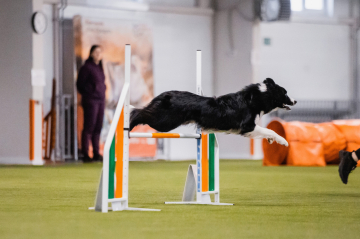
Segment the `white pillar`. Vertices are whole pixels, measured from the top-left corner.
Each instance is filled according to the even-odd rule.
[[[43,35],[33,32],[32,37],[32,50],[33,54],[32,65],[32,72],[28,73],[32,75],[32,100],[36,100],[35,106],[33,111],[34,117],[34,125],[33,123],[34,131],[34,138],[32,139],[34,142],[33,146],[34,158],[32,161],[32,165],[43,165],[44,163],[42,156],[42,139],[43,117],[42,107],[43,101],[43,92],[45,81],[44,69],[43,44]],[[43,6],[43,0],[33,0],[33,12],[41,11]]]
[[[124,104],[124,129],[129,129],[129,124],[130,124],[129,120],[130,108],[130,83],[131,61],[131,45],[127,44],[125,47],[125,83],[129,84],[129,89],[127,93],[126,92],[126,96]],[[129,180],[129,139],[128,135],[129,131],[128,130],[124,130],[124,137],[123,141],[124,145],[123,152],[123,198],[127,199],[126,200],[125,203],[125,207],[128,208],[128,196],[129,192],[128,188]]]

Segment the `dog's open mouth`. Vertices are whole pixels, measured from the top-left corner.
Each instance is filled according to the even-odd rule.
[[[288,111],[292,110],[291,109],[288,105],[285,104],[284,103],[282,108]]]

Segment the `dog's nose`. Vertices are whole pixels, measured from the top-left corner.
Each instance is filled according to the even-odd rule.
[[[297,102],[295,99],[293,104],[294,106]]]

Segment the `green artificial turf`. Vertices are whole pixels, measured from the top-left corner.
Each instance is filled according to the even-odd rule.
[[[220,167],[221,202],[236,203],[233,206],[179,205],[165,205],[164,201],[180,201],[189,162],[130,162],[130,206],[161,209],[161,212],[136,212],[132,211],[101,213],[88,210],[88,207],[93,205],[101,168],[101,164],[51,166],[41,167],[19,166],[0,166],[0,238],[97,238],[262,238],[360,238],[360,168],[350,175],[349,185],[343,185],[339,178],[336,166],[320,167],[262,167],[260,161],[239,161],[221,160]]]

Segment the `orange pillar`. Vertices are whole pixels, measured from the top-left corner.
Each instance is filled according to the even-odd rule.
[[[205,192],[209,190],[209,180],[208,182],[209,176],[209,169],[208,150],[208,135],[206,134],[202,134],[202,156],[201,160],[202,170],[201,168],[202,176],[202,192]]]
[[[116,129],[115,144],[115,150],[116,164],[115,168],[116,178],[116,183],[115,198],[122,198],[123,194],[123,149],[124,129],[124,109],[122,109],[122,110],[118,124]]]

